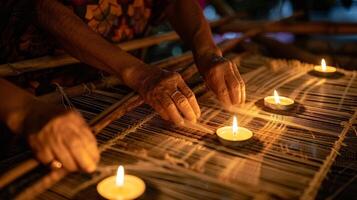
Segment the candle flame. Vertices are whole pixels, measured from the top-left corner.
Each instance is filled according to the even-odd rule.
[[[232,129],[234,137],[236,134],[237,136],[238,130],[238,126],[237,117],[235,116],[234,115],[233,120]]]
[[[276,104],[280,104],[280,98],[278,93],[275,89],[274,92],[274,99]]]
[[[325,73],[327,66],[326,68],[326,64],[325,59],[322,59],[321,61],[321,65],[322,71],[324,71]]]
[[[116,178],[116,184],[118,187],[122,187],[124,184],[124,168],[121,164],[118,168]]]

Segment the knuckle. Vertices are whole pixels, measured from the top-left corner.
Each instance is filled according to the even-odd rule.
[[[230,83],[231,87],[231,88],[235,89],[239,88],[239,84],[240,85],[238,81],[236,80],[234,80]]]
[[[172,78],[177,79],[181,79],[181,75],[179,73],[175,72],[174,71],[171,75]]]
[[[176,107],[175,106],[174,103],[170,102],[171,103],[167,104],[166,108],[168,109],[172,109]]]
[[[183,106],[187,104],[186,98],[182,97],[179,98],[175,101],[181,106]]]
[[[228,95],[228,93],[227,88],[223,87],[222,88],[218,88],[217,90],[218,94],[224,95]]]
[[[163,101],[163,106],[168,109],[169,108],[175,107],[174,106],[173,102],[166,100],[167,101]]]
[[[242,88],[245,88],[245,83],[241,78],[239,81],[239,85],[240,84]]]
[[[185,94],[186,97],[190,99],[194,97],[194,93],[190,90],[188,90]]]

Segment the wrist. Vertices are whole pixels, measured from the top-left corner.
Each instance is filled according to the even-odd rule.
[[[33,111],[33,106],[35,101],[37,101],[34,97],[23,102],[22,105],[18,106],[15,108],[13,108],[11,112],[7,115],[6,120],[6,124],[13,133],[17,134],[21,134],[24,132],[25,128],[25,122],[27,117],[28,119]]]
[[[157,73],[162,70],[161,69],[151,66],[148,65],[144,63],[138,65],[136,65],[127,69],[121,76],[124,83],[126,85],[132,89],[138,92],[141,87],[142,87],[143,83],[148,77],[149,75],[155,73]]]
[[[209,49],[208,49],[204,51],[196,52],[194,52],[194,57],[197,67],[199,70],[200,71],[204,70],[204,69],[209,67],[214,60],[214,59],[218,57],[222,57],[222,51],[217,47]]]
[[[50,121],[57,117],[58,116],[65,114],[72,111],[73,110],[68,110],[63,107],[60,105],[49,103],[40,99],[36,98],[33,98],[31,102],[28,103],[27,108],[24,113],[24,115],[22,123],[22,128],[21,133],[27,136],[30,134],[37,133]]]

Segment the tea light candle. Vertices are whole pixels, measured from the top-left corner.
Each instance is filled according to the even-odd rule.
[[[318,74],[318,75],[325,76],[330,76],[336,72],[336,68],[331,66],[326,66],[325,58],[321,60],[321,65],[318,65],[314,67],[314,72]]]
[[[245,141],[253,137],[253,132],[248,129],[243,127],[239,127],[238,124],[236,116],[233,117],[233,122],[232,126],[227,126],[217,129],[216,133],[218,137],[224,141],[234,142]]]
[[[265,106],[270,108],[274,110],[286,110],[291,109],[294,105],[294,100],[291,99],[286,97],[280,96],[279,95],[275,89],[274,92],[274,96],[268,96],[264,98],[264,104]]]
[[[143,180],[135,176],[131,175],[125,175],[124,171],[124,167],[120,165],[118,168],[116,176],[111,176],[105,179],[98,183],[97,188],[98,193],[103,197],[107,199],[116,200],[126,200],[135,199],[142,195],[144,193],[145,189],[145,184]]]

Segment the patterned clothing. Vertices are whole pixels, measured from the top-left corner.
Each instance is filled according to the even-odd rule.
[[[164,18],[163,11],[172,0],[62,0],[64,4],[71,8],[91,29],[100,34],[109,41],[115,43],[136,38],[142,36],[147,28],[149,24],[155,24]],[[33,23],[35,14],[34,9],[34,0],[0,0],[0,63],[11,62],[18,60],[41,56],[52,53],[56,46],[53,38],[47,34]]]
[[[86,22],[91,29],[100,34],[108,40],[114,43],[132,39],[136,37],[140,37],[145,31],[150,21],[151,22],[157,22],[159,18],[162,18],[163,9],[166,7],[169,2],[168,0],[160,1],[156,0],[65,0],[65,5],[70,5],[75,13]],[[152,14],[156,12],[156,16]]]

